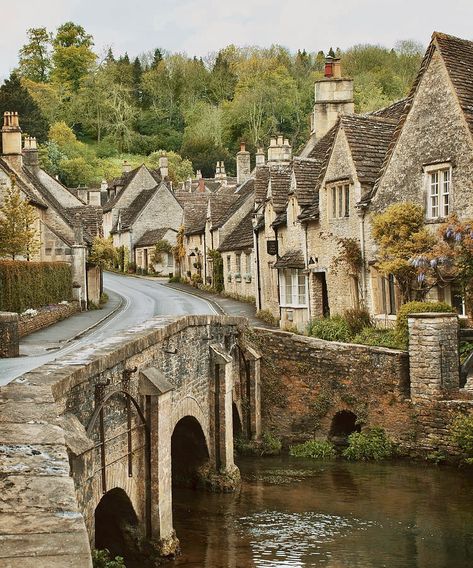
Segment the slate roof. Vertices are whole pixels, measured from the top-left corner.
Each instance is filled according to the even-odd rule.
[[[206,223],[208,202],[211,194],[203,193],[191,193],[187,191],[177,191],[174,195],[184,211],[184,222],[185,232],[187,235],[196,234],[204,232]]]
[[[120,188],[114,198],[106,202],[103,207],[103,211],[106,212],[110,211],[115,205],[122,195],[125,190],[136,174],[142,166],[141,165],[129,172],[124,172],[121,177],[113,179],[108,186],[110,188],[119,186]]]
[[[315,159],[294,157],[293,162],[293,169],[296,183],[294,193],[297,198],[298,202],[301,207],[307,206],[312,203],[314,197],[319,171],[320,173],[320,161]]]
[[[305,267],[305,263],[303,255],[300,250],[293,250],[286,252],[283,256],[279,258],[273,266],[273,268],[281,269],[285,268],[304,269]]]
[[[240,208],[248,199],[254,196],[254,180],[255,179],[251,178],[243,183],[233,195],[237,197],[230,205],[223,216],[219,220],[218,224],[212,224],[212,228],[217,228],[225,224]]]
[[[221,227],[224,223],[227,217],[227,211],[239,200],[238,195],[234,193],[230,194],[221,193],[223,194],[214,194],[210,195],[209,204],[209,209],[211,224],[211,228],[214,229]]]
[[[219,250],[223,252],[229,251],[249,249],[253,248],[253,230],[252,219],[253,213],[251,210],[243,219],[240,224],[236,226],[234,230],[226,237],[221,245],[220,244]]]
[[[113,233],[117,231],[118,220],[120,220],[120,229],[123,230],[129,229],[145,206],[154,194],[158,188],[158,186],[155,187],[147,190],[141,190],[135,199],[131,202],[129,206],[120,210],[120,214],[111,232]]]
[[[276,228],[287,224],[287,212],[285,209],[284,211],[278,214],[275,219],[271,225],[274,228]]]
[[[257,166],[255,173],[255,202],[263,202],[266,198],[269,180],[270,171],[269,166],[265,165],[266,166]]]
[[[372,188],[378,178],[389,145],[393,137],[397,122],[390,120],[372,116],[350,115],[345,115],[341,117],[341,125],[346,135],[356,170],[358,179],[363,188],[368,190]]]
[[[367,114],[367,116],[377,116],[383,118],[391,119],[397,121],[400,119],[408,102],[408,98],[404,98],[396,102],[389,106],[372,112]]]
[[[153,229],[146,232],[135,244],[135,248],[139,247],[150,246],[154,246],[158,241],[162,240],[168,231],[172,231],[177,232],[171,228],[159,228],[157,229]]]
[[[103,224],[102,219],[103,215],[102,208],[99,206],[86,205],[77,207],[67,208],[66,210],[68,214],[73,220],[75,224],[76,216],[78,216],[82,223],[83,228],[91,237],[99,236],[103,236]]]
[[[272,205],[276,213],[280,213],[284,211],[286,207],[288,195],[290,191],[291,187],[292,166],[279,165],[270,166],[270,184]]]
[[[415,80],[408,96],[405,100],[405,104],[388,148],[377,180],[372,189],[361,201],[367,202],[372,198],[387,167],[393,152],[413,103],[415,95],[422,78],[428,67],[435,51],[438,50],[445,64],[448,73],[453,85],[470,131],[473,136],[473,42],[438,32],[434,32],[430,43],[427,49]]]
[[[38,207],[45,209],[48,207],[44,200],[35,195],[31,190],[10,166],[4,159],[0,158],[0,164],[3,169],[11,176],[13,175],[20,190],[28,197],[28,201],[32,204]]]

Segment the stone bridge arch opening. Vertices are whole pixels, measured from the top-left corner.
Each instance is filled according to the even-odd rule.
[[[198,485],[199,479],[199,471],[209,460],[209,453],[204,433],[198,420],[192,416],[184,416],[175,426],[171,439],[172,481],[173,487],[187,487],[194,488]]]
[[[232,404],[232,414],[233,434],[233,438],[236,439],[241,438],[243,434],[243,427],[242,422],[239,411],[237,406],[234,401]]]
[[[348,410],[343,410],[338,412],[333,416],[329,433],[329,439],[336,444],[340,444],[342,445],[347,443],[348,437],[352,433],[361,431],[361,427],[357,422],[357,418],[356,414]]]
[[[107,549],[110,553],[110,557],[120,556],[124,558],[127,568],[139,568],[143,566],[140,551],[140,539],[139,522],[132,503],[125,491],[120,488],[114,488],[105,493],[95,509],[95,548],[101,550]]]

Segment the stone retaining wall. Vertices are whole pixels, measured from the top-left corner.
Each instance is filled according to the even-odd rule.
[[[78,302],[69,302],[71,303],[46,306],[37,309],[37,315],[33,316],[26,316],[20,315],[18,324],[19,330],[19,337],[21,338],[39,330],[50,326],[57,322],[67,318],[80,311],[80,306]]]
[[[18,322],[18,314],[9,312],[0,312],[0,358],[17,357],[19,356],[19,345]]]

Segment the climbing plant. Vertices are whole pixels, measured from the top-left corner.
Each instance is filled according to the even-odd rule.
[[[157,242],[155,246],[153,251],[152,258],[153,263],[158,264],[162,264],[163,258],[163,254],[171,253],[173,252],[173,248],[169,241],[162,239]]]
[[[176,239],[176,243],[172,250],[176,264],[176,271],[178,276],[182,275],[181,274],[182,266],[182,262],[185,257],[186,253],[185,242],[185,228],[182,224],[179,229],[177,233]]]
[[[223,262],[222,254],[216,250],[212,250],[208,249],[208,257],[212,264],[212,286],[215,291],[219,292],[223,291],[224,287]]]

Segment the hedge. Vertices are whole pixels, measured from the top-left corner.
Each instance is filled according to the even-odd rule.
[[[36,308],[50,304],[56,304],[64,300],[72,301],[72,278],[71,265],[64,262],[38,262],[1,260],[0,265],[0,311],[8,311],[21,313],[29,308]]]

